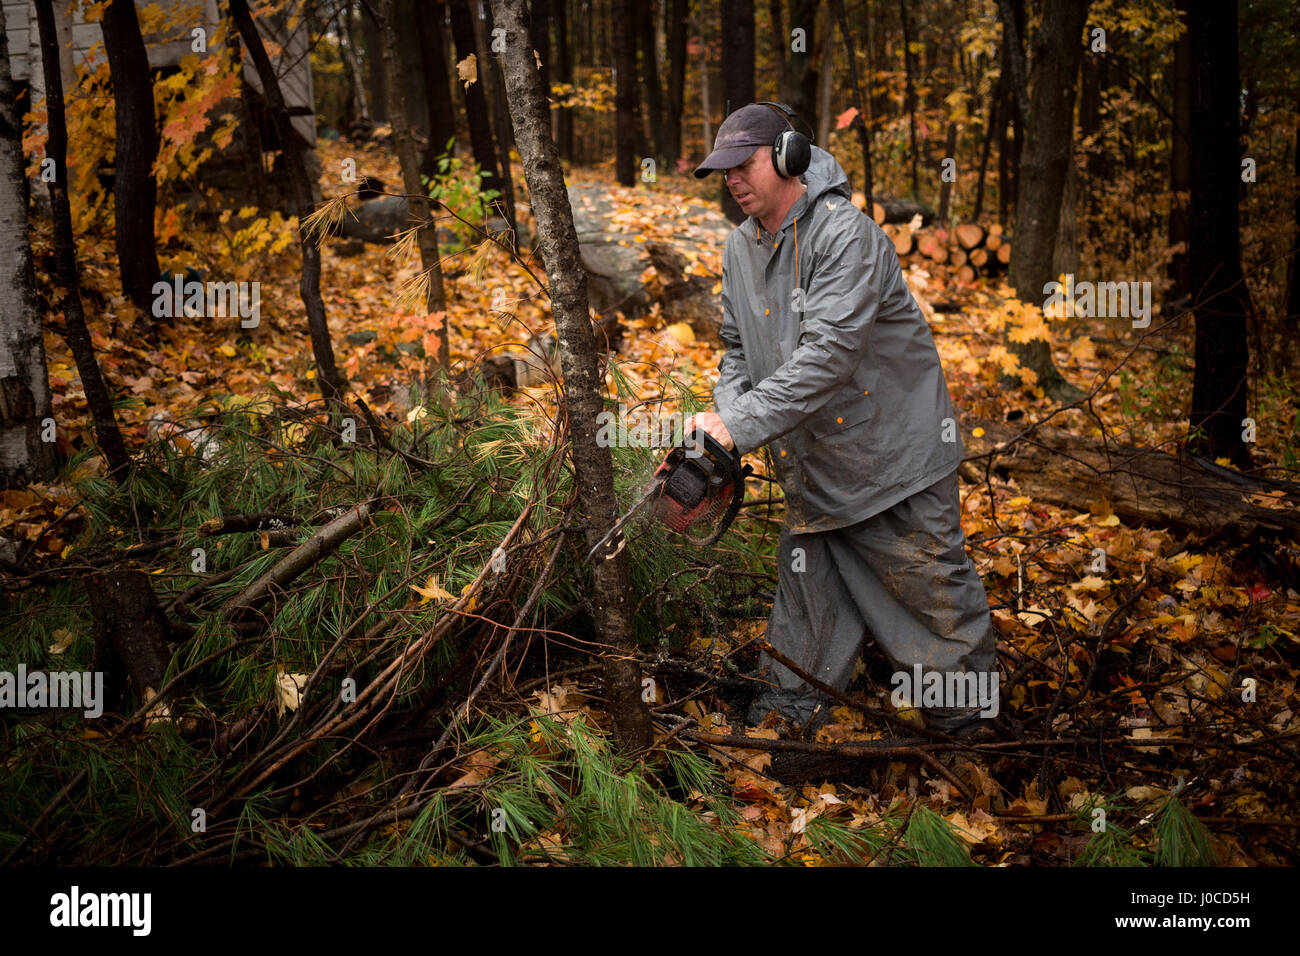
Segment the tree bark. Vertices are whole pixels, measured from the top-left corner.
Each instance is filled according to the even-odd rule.
[[[554,7],[556,42],[556,70],[558,82],[572,85],[573,81],[573,67],[571,53],[569,20],[568,15],[568,0],[554,0]],[[561,156],[568,162],[572,162],[574,153],[573,142],[573,124],[572,107],[559,107],[556,121],[557,141]],[[674,0],[683,4],[686,0]]]
[[[825,55],[825,45],[818,44],[817,16],[819,5],[818,0],[792,0],[789,28],[786,43],[792,43],[791,33],[797,28],[804,30],[803,42],[806,49],[799,51],[791,50],[787,59],[785,86],[788,105],[814,130],[820,129],[823,118],[819,111],[818,94],[822,73],[817,66],[817,55]],[[829,20],[822,20],[823,24],[829,26]],[[821,34],[824,38],[828,34],[824,29]]]
[[[632,10],[630,0],[614,0],[614,41],[613,48],[615,83],[615,176],[618,183],[624,186],[634,186],[636,166],[636,129],[637,125],[635,87],[636,80],[635,57],[632,28]]]
[[[856,63],[856,53],[844,6],[843,0],[834,0],[834,6],[845,46],[849,68],[850,87],[856,112],[852,124],[858,137],[863,159],[864,176],[863,191],[866,196],[871,196],[873,189],[873,175],[870,150],[870,139],[864,111],[864,102],[858,78]]]
[[[355,45],[351,21],[351,6],[342,12],[339,30],[340,46],[349,74],[352,95],[350,105],[352,116],[351,127],[373,128],[365,79]]]
[[[496,190],[501,193],[500,208],[504,212],[506,188],[500,172],[481,74],[487,67],[479,52],[468,0],[450,0],[452,33],[458,59],[462,61],[474,55],[480,79],[466,86],[462,81],[457,81],[463,94],[473,154],[480,170],[486,174],[482,180],[483,188]]]
[[[572,440],[575,479],[587,526],[587,547],[593,547],[617,518],[610,451],[596,442],[596,419],[603,405],[596,358],[596,346],[588,311],[585,274],[578,257],[578,243],[556,147],[550,137],[546,102],[527,41],[527,16],[523,0],[492,0],[497,24],[507,31],[503,66],[520,152],[537,226],[538,244],[546,270],[560,345],[566,405]],[[632,626],[626,550],[609,559],[596,558],[592,603],[597,633],[605,648],[602,654],[606,694],[619,746],[625,751],[639,750],[651,745],[651,718],[641,696],[640,669],[633,654],[636,644]]]
[[[669,0],[667,8],[668,23],[668,90],[665,110],[664,155],[670,169],[675,171],[682,152],[682,124],[684,101],[687,49],[688,0]]]
[[[321,258],[318,237],[305,229],[303,223],[313,210],[312,186],[304,153],[308,148],[296,134],[275,72],[253,20],[246,0],[228,0],[231,14],[260,78],[265,99],[272,116],[280,143],[290,183],[294,214],[297,218],[302,261],[299,291],[307,314],[310,336],[317,368],[317,379],[324,398],[331,407],[341,409],[345,385],[336,366],[323,299],[320,292]]]
[[[46,147],[46,159],[53,162],[54,176],[48,183],[53,217],[57,283],[64,293],[63,304],[67,340],[77,366],[94,426],[96,439],[109,467],[109,476],[119,483],[126,481],[131,465],[115,416],[112,400],[100,370],[86,323],[80,293],[67,182],[67,132],[55,21],[51,0],[35,0],[43,70],[46,87],[48,137]]]
[[[908,115],[909,125],[910,157],[912,197],[919,199],[918,156],[916,117],[916,96],[913,78],[917,69],[914,55],[911,48],[912,40],[910,24],[907,9],[907,0],[899,0],[899,12],[902,25],[904,44],[905,99],[904,108]],[[842,5],[843,0],[837,0]]]
[[[376,123],[388,122],[388,83],[383,67],[379,31],[373,19],[368,15],[368,6],[363,2],[362,28],[365,40],[369,83],[371,112]]]
[[[1239,154],[1237,0],[1184,0],[1191,29],[1192,58],[1197,67],[1193,75],[1191,135],[1190,269],[1198,285],[1195,291],[1195,366],[1188,447],[1210,458],[1227,457],[1240,467],[1249,463],[1249,446],[1242,436],[1247,408],[1248,318],[1250,303],[1240,263],[1238,195],[1241,171]]]
[[[938,218],[941,225],[947,228],[952,189],[954,182],[945,178],[941,183]],[[956,159],[957,135],[958,131],[956,122],[949,121],[945,143],[944,160],[952,159],[955,164]]]
[[[162,687],[164,674],[173,653],[167,643],[168,624],[147,575],[138,569],[91,573],[84,582],[92,613],[96,661],[110,671],[117,671],[119,661],[129,678],[134,691],[143,703],[147,692],[154,693]]]
[[[417,236],[423,273],[426,277],[425,309],[427,313],[446,312],[446,304],[435,223],[430,219],[430,204],[421,181],[415,136],[407,115],[399,55],[399,40],[396,25],[397,3],[393,0],[377,0],[375,13],[379,29],[382,55],[388,80],[390,116],[412,224],[419,224]],[[445,320],[438,348],[437,362],[444,371],[450,367],[449,346],[450,329]]]
[[[984,135],[981,147],[981,158],[977,183],[976,196],[972,221],[980,221],[983,205],[988,161],[991,145],[996,137],[996,131],[999,123],[1005,124],[1004,119],[999,115],[998,107],[1005,91],[1005,73],[1002,73],[994,89],[990,94]]]
[[[1072,155],[1074,104],[1082,47],[1082,35],[1088,4],[1079,0],[1045,0],[1042,23],[1034,36],[1034,83],[1017,192],[1016,233],[1008,279],[1022,302],[1042,303],[1045,285],[1056,277],[1052,270],[1064,190]],[[1082,394],[1055,368],[1048,341],[1036,340],[1023,345],[1007,339],[1007,349],[1017,355],[1022,366],[1034,370],[1037,383],[1052,399],[1070,401]],[[1013,87],[1020,85],[1013,74]]]
[[[485,72],[480,72],[480,81],[487,80],[487,90],[495,117],[496,141],[499,146],[500,170],[504,202],[499,212],[505,220],[512,236],[517,234],[513,177],[510,160],[510,153],[515,144],[513,130],[505,100],[504,82],[498,55],[492,48],[496,43],[492,13],[487,0],[477,0],[485,33],[480,45],[485,50],[486,60],[482,65]]]
[[[46,361],[28,231],[29,190],[21,141],[21,124],[6,42],[0,39],[0,488],[21,488],[32,482],[49,480],[56,473],[55,444],[41,440],[43,421],[52,415]],[[0,38],[7,36],[4,12],[0,7]]]
[[[101,26],[112,79],[116,136],[114,193],[116,248],[123,293],[147,315],[152,314],[153,286],[160,278],[154,226],[157,188],[152,169],[159,150],[150,67],[133,0],[112,0],[104,11]]]
[[[773,42],[773,51],[775,62],[775,76],[777,81],[776,100],[782,102],[787,101],[788,95],[785,85],[786,74],[786,51],[790,42],[788,34],[783,27],[782,0],[769,0],[769,12]]]
[[[532,0],[530,31],[532,46],[540,61],[539,71],[544,93],[548,101],[548,115],[553,133],[555,129],[555,111],[550,104],[552,81],[551,73],[553,64],[550,39],[551,35],[551,0]]]
[[[641,61],[641,78],[646,94],[646,106],[651,135],[653,154],[657,162],[664,162],[663,95],[656,47],[655,22],[650,3],[644,1],[637,4],[637,27]]]
[[[1023,0],[999,0],[999,13],[1003,27],[1000,51],[1002,72],[1006,84],[1000,83],[1004,96],[999,111],[1007,120],[999,122],[999,219],[1004,225],[1010,223],[1008,212],[1014,212],[1017,204],[1021,157],[1029,107],[1024,54],[1022,40],[1026,17]]]
[[[1300,190],[1297,190],[1294,206],[1294,216],[1295,236],[1290,265],[1286,314],[1288,319],[1300,319],[1300,266]],[[1300,126],[1297,126],[1293,150],[1295,155],[1294,166],[1296,181],[1300,183]],[[1300,113],[1300,102],[1297,102],[1295,109]],[[1289,328],[1296,329],[1293,324]]]
[[[754,9],[753,0],[721,0],[722,61],[721,66],[724,102],[724,117],[756,100],[754,78],[755,58]],[[745,221],[747,214],[743,212],[725,184],[725,176],[718,176],[721,208],[730,221],[737,225]]]
[[[430,92],[438,93],[437,76],[427,76],[422,66],[423,58],[419,22],[428,10],[427,0],[397,0],[394,15],[403,28],[397,32],[395,49],[400,71],[399,82],[402,88],[407,126],[418,136],[430,141],[432,132]],[[388,85],[392,91],[394,81],[389,76]],[[368,0],[372,6],[376,0]]]
[[[425,84],[431,124],[428,148],[423,159],[423,171],[431,180],[437,177],[437,160],[440,155],[453,153],[456,133],[455,113],[449,93],[448,80],[454,72],[448,64],[442,29],[444,5],[440,2],[424,2],[416,10],[416,27],[419,37],[421,70]]]
[[[1183,244],[1183,251],[1174,253],[1170,261],[1169,272],[1172,284],[1165,297],[1171,303],[1188,298],[1192,293],[1192,278],[1187,246],[1190,242],[1189,211],[1186,199],[1190,188],[1191,156],[1189,137],[1191,126],[1191,94],[1193,69],[1190,26],[1185,24],[1186,28],[1175,44],[1174,66],[1172,79],[1173,95],[1173,118],[1171,133],[1171,188],[1174,194],[1169,217],[1169,243],[1174,246]]]

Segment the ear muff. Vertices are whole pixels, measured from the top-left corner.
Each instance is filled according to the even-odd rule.
[[[811,159],[810,145],[804,134],[791,130],[780,133],[772,149],[772,162],[778,174],[785,178],[794,178],[800,176],[808,169]]]
[[[795,178],[807,171],[811,161],[811,147],[808,138],[794,129],[793,120],[796,114],[788,105],[763,100],[757,105],[764,105],[783,115],[791,129],[778,134],[772,148],[772,163],[778,174],[784,178]]]

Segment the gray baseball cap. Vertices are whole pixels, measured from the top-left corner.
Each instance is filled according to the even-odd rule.
[[[780,133],[792,127],[775,109],[755,103],[743,107],[731,113],[724,121],[718,131],[713,151],[695,171],[696,178],[704,178],[714,170],[724,170],[743,164],[758,147],[772,146]]]

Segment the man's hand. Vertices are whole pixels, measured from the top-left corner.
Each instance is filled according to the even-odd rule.
[[[697,428],[706,432],[728,450],[734,450],[734,441],[721,417],[714,412],[704,412],[693,416],[687,420],[684,427],[685,435],[689,436],[692,431]]]

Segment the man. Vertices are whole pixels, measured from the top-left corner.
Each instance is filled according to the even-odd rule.
[[[935,671],[948,691],[942,698],[910,692],[932,729],[969,734],[997,712],[996,702],[973,700],[976,683],[996,694],[995,641],[983,585],[964,549],[956,470],[964,454],[946,384],[930,329],[907,287],[894,248],[881,229],[851,203],[847,175],[831,155],[814,146],[805,174],[784,178],[773,163],[773,142],[793,125],[775,105],[750,104],[732,113],[719,128],[713,151],[695,172],[699,178],[721,169],[727,187],[748,218],[728,236],[723,257],[723,355],[714,394],[716,411],[699,414],[691,422],[742,455],[767,445],[786,500],[786,522],[780,533],[778,587],[766,635],[773,646],[818,680],[841,691],[850,681],[865,626],[910,687],[918,664],[931,688]],[[764,654],[763,663],[770,685],[751,706],[747,719],[756,725],[774,710],[807,733],[824,720],[834,702]]]

